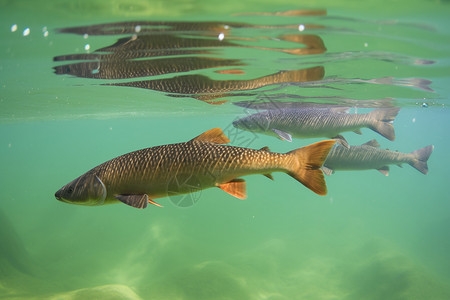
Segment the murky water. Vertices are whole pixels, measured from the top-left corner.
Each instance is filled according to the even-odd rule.
[[[348,1],[318,1],[298,8],[298,2],[237,2],[178,1],[168,6],[163,1],[139,2],[63,1],[51,5],[44,1],[23,1],[18,3],[0,2],[1,30],[0,158],[0,299],[450,299],[450,205],[446,190],[449,142],[449,40],[447,15],[450,11],[448,2],[408,1],[394,4],[371,1],[359,4]],[[340,106],[350,107],[350,113],[367,113],[378,108],[401,107],[394,121],[395,141],[391,141],[364,127],[361,136],[350,131],[341,133],[350,145],[360,145],[376,138],[381,148],[407,153],[429,145],[435,145],[428,162],[429,172],[425,176],[407,164],[390,166],[389,177],[376,170],[338,171],[327,177],[328,195],[318,196],[284,173],[273,173],[274,181],[259,175],[246,176],[248,198],[241,201],[215,187],[188,195],[157,199],[163,208],[152,206],[141,211],[121,203],[96,207],[71,205],[57,201],[53,195],[60,187],[95,166],[124,153],[153,146],[187,141],[211,128],[221,127],[233,145],[259,149],[268,145],[273,152],[286,152],[318,141],[324,138],[294,139],[291,143],[269,136],[234,128],[234,120],[265,110],[264,106],[279,105],[277,101]],[[80,28],[71,33],[62,28]]]

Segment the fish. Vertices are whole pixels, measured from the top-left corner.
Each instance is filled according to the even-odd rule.
[[[57,66],[54,69],[56,74],[68,74],[79,77],[101,79],[121,79],[141,77],[153,76],[171,73],[185,72],[193,70],[222,67],[235,66],[240,66],[245,65],[240,60],[234,59],[224,59],[208,57],[174,57],[172,58],[165,58],[138,60],[109,60],[82,62]]]
[[[374,138],[373,140],[358,146],[352,146],[348,149],[339,145],[334,146],[330,152],[322,168],[325,174],[330,175],[336,170],[363,170],[376,169],[384,175],[389,176],[389,165],[396,165],[400,166],[404,163],[407,163],[423,174],[428,174],[428,166],[427,162],[434,149],[434,145],[430,145],[410,153],[401,153],[401,152],[379,149],[380,145]]]
[[[348,107],[335,107],[331,108],[307,107],[271,109],[257,113],[238,119],[233,122],[233,126],[239,129],[275,136],[283,140],[292,141],[292,138],[315,138],[324,137],[331,138],[338,137],[345,145],[347,144],[340,133],[348,131],[352,131],[358,134],[362,134],[360,129],[367,127],[391,141],[395,140],[395,132],[392,124],[400,109],[397,107],[376,109],[366,114],[351,114],[347,113]]]
[[[222,145],[231,142],[220,128],[214,128],[203,133],[187,142],[157,146],[139,150],[119,156],[95,167],[79,177],[65,185],[55,193],[56,199],[63,202],[89,206],[95,206],[120,202],[136,208],[145,208],[149,203],[154,205],[161,206],[155,199],[172,195],[187,194],[191,192],[213,187],[217,187],[237,198],[246,199],[246,181],[238,177],[254,174],[261,174],[273,180],[271,172],[282,172],[286,173],[317,194],[324,195],[328,192],[323,173],[320,168],[334,144],[335,140],[325,140],[285,153],[270,152],[269,147],[264,147],[258,150],[254,149]]]
[[[258,110],[275,110],[283,108],[284,109],[310,108],[325,108],[340,111],[348,110],[352,107],[331,103],[324,103],[314,102],[298,101],[290,102],[273,100],[268,96],[269,101],[265,102],[253,101],[244,100],[244,101],[233,102],[234,105],[247,109]]]

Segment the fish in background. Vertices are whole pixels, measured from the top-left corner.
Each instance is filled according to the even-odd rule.
[[[375,139],[358,146],[351,146],[348,149],[339,145],[334,146],[330,152],[322,168],[325,174],[330,175],[337,170],[366,170],[373,169],[377,170],[386,176],[389,174],[389,165],[397,165],[401,167],[401,164],[407,163],[423,174],[428,174],[428,167],[427,162],[435,146],[430,145],[410,153],[401,153],[401,152],[379,149],[380,146]]]
[[[285,108],[297,108],[309,106],[328,108],[332,107],[365,108],[381,108],[394,107],[395,102],[393,98],[371,99],[353,99],[336,96],[305,96],[283,93],[276,93],[272,94],[260,94],[255,97],[256,100],[248,100],[236,102],[233,102],[234,105],[248,109],[259,110],[263,110]],[[278,101],[282,99],[296,99],[296,101]],[[307,99],[313,99],[318,102],[309,102],[304,100]]]
[[[349,107],[308,107],[271,109],[250,115],[234,121],[233,126],[239,129],[255,132],[278,137],[283,140],[292,141],[292,138],[318,138],[322,137],[333,138],[337,138],[346,148],[349,145],[339,133],[351,131],[362,135],[361,128],[368,128],[376,132],[386,138],[392,141],[395,139],[395,132],[392,124],[400,109],[397,107],[376,109],[366,114],[351,114],[347,113]]]
[[[265,102],[251,101],[244,100],[244,101],[233,102],[234,105],[247,109],[256,110],[267,110],[288,109],[311,108],[325,108],[338,111],[345,111],[350,109],[352,107],[348,106],[341,105],[334,103],[324,103],[316,102],[296,101],[292,102],[284,101],[280,101],[272,100],[272,95],[264,95],[256,98],[269,99]],[[298,99],[302,96],[297,95]],[[279,96],[281,94],[275,94]]]
[[[121,202],[136,208],[145,208],[150,203],[159,206],[153,199],[174,195],[185,194],[212,187],[217,187],[234,196],[241,199],[246,198],[246,184],[244,180],[238,177],[254,174],[262,174],[273,180],[271,172],[282,172],[286,173],[319,195],[325,195],[327,191],[323,173],[320,169],[335,141],[331,140],[323,141],[282,154],[271,152],[267,147],[257,150],[246,148],[222,145],[231,142],[220,128],[214,128],[187,142],[153,147],[132,152],[110,160],[92,169],[64,186],[55,193],[56,199],[68,203],[92,206]]]

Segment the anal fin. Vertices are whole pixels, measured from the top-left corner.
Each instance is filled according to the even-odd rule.
[[[231,195],[237,198],[242,199],[246,199],[247,195],[246,194],[246,183],[244,179],[234,179],[230,181],[219,185],[218,186],[219,188]]]
[[[387,176],[389,175],[389,166],[384,166],[378,169],[377,170],[384,175]]]

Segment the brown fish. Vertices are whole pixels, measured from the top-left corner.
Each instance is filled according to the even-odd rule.
[[[246,148],[222,145],[231,141],[224,134],[219,127],[208,131],[187,142],[153,147],[132,152],[118,157],[104,163],[92,169],[63,187],[54,194],[57,199],[64,202],[90,206],[121,202],[137,208],[145,208],[148,203],[158,205],[153,199],[174,195],[192,193],[194,188],[200,190],[212,187],[217,187],[234,196],[241,199],[246,198],[246,182],[238,177],[254,174],[262,174],[272,179],[271,172],[282,172],[286,173],[319,195],[325,195],[327,191],[323,173],[320,169],[335,141],[327,140],[288,152],[284,154],[271,152],[267,147],[257,150]]]

